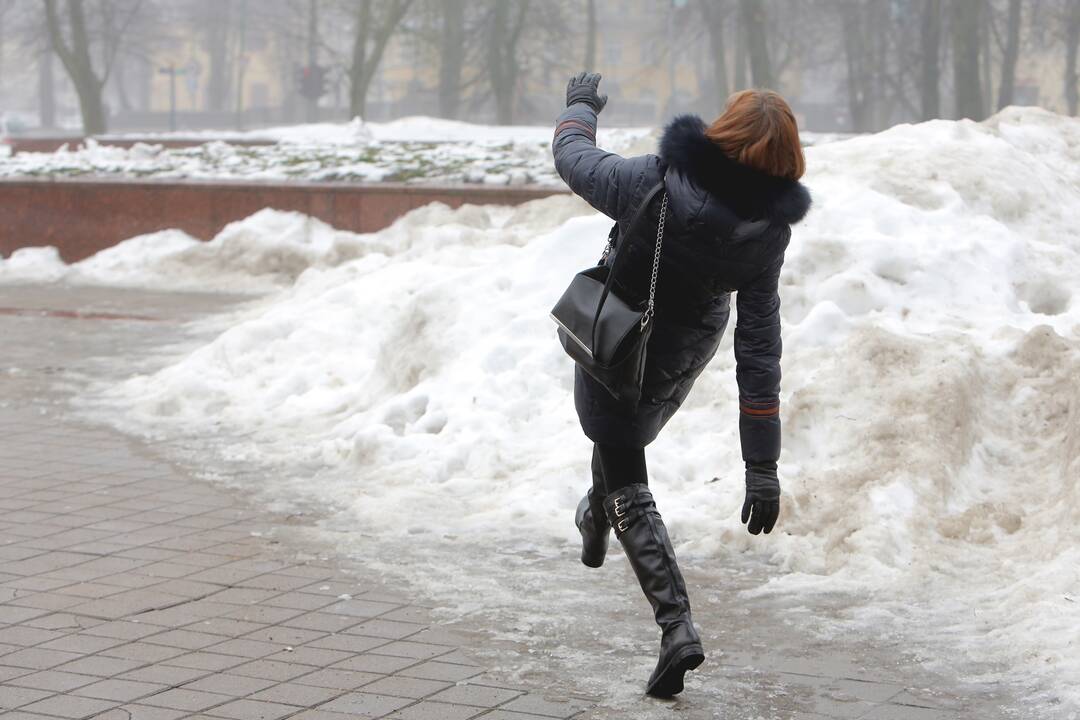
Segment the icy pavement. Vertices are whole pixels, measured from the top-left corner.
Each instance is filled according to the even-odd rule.
[[[238,496],[196,481],[166,459],[164,450],[131,441],[109,429],[89,426],[67,414],[66,397],[90,375],[130,371],[131,360],[183,336],[182,321],[235,298],[63,290],[54,286],[43,290],[30,287],[0,294],[0,336],[4,339],[0,385],[0,713],[6,718],[100,718],[130,720],[199,717],[247,720],[292,717],[314,720],[389,717],[411,720],[483,717],[506,720],[573,717],[587,705],[562,693],[553,701],[490,677],[468,654],[469,635],[431,622],[431,610],[371,573],[298,538],[284,542],[294,520],[258,510]]]
[[[851,718],[923,720],[1055,717],[1051,705],[1022,702],[999,668],[915,655],[903,634],[846,635],[830,631],[861,606],[858,595],[752,596],[773,570],[731,554],[707,563],[683,563],[709,658],[673,703],[643,699],[640,688],[651,667],[657,636],[645,603],[616,548],[599,572],[577,563],[568,506],[564,544],[479,545],[465,533],[418,540],[382,537],[317,504],[282,515],[255,501],[252,479],[285,472],[306,473],[311,483],[341,469],[262,464],[215,455],[235,442],[204,425],[166,442],[133,442],[73,414],[68,401],[90,382],[149,372],[204,341],[208,324],[188,325],[183,321],[229,309],[239,298],[216,295],[26,285],[0,288],[0,509],[0,704],[11,718],[295,717],[316,720],[356,717],[516,719],[563,717],[582,709],[581,717],[790,719]],[[987,677],[984,683],[958,682],[956,675]]]

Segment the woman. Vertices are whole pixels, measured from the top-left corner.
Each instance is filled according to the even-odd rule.
[[[708,126],[693,114],[676,117],[663,131],[658,154],[623,158],[595,147],[597,116],[608,100],[598,93],[599,74],[580,73],[567,84],[567,108],[559,118],[552,143],[556,170],[574,192],[616,222],[619,234],[614,253],[626,253],[614,282],[627,298],[647,298],[662,194],[655,193],[639,229],[626,237],[627,223],[650,190],[663,179],[666,183],[667,207],[653,329],[648,345],[642,399],[634,411],[623,408],[595,379],[576,367],[574,403],[584,432],[593,441],[592,486],[577,508],[575,520],[583,539],[582,562],[593,568],[603,563],[612,526],[651,606],[663,634],[657,665],[647,684],[647,694],[666,698],[682,691],[684,674],[704,662],[703,648],[692,622],[687,592],[667,533],[648,488],[644,450],[682,404],[695,380],[715,353],[729,318],[730,294],[736,292],[737,319],[734,342],[740,403],[739,427],[747,490],[741,516],[751,534],[770,533],[778,517],[780,489],[776,471],[780,448],[779,396],[781,344],[778,280],[793,225],[805,216],[812,200],[799,179],[805,170],[796,121],[788,104],[775,92],[748,90],[732,95],[723,114]]]

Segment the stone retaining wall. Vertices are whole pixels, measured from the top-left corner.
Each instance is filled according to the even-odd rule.
[[[230,222],[242,219],[265,207],[297,211],[322,219],[336,228],[358,232],[372,232],[383,228],[408,211],[435,201],[455,207],[465,204],[515,204],[566,192],[560,188],[532,186],[417,185],[394,183],[304,183],[233,181],[122,180],[100,178],[46,179],[0,179],[0,256],[7,256],[20,247],[55,245],[66,263],[80,260],[130,237],[173,227],[208,241]]]

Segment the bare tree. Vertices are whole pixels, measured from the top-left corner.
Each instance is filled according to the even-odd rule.
[[[940,117],[940,58],[941,36],[941,0],[922,0],[920,43],[921,50],[920,96],[921,100],[922,120],[928,120]]]
[[[465,20],[466,0],[445,0],[442,4],[442,31],[440,41],[439,110],[442,117],[457,119],[460,112],[462,84],[462,70],[465,62],[466,50],[466,24]]]
[[[82,0],[65,0],[66,13],[61,14],[56,0],[44,0],[47,27],[53,50],[61,60],[72,82],[79,100],[84,130],[88,134],[100,134],[106,131],[106,118],[102,92],[116,57],[120,42],[128,26],[138,13],[142,2],[122,3],[127,9],[116,22],[114,29],[104,43],[101,73],[95,70],[91,54],[91,39]],[[65,36],[65,26],[71,42]]]
[[[357,6],[354,29],[351,61],[348,74],[350,90],[349,95],[351,117],[363,117],[366,112],[366,99],[371,84],[388,44],[408,10],[413,0],[360,0]]]
[[[724,7],[712,0],[699,0],[698,7],[707,30],[709,41],[708,45],[712,63],[713,92],[715,96],[715,101],[712,105],[718,106],[724,102],[730,93],[727,74],[726,51],[724,36],[726,14]]]
[[[1005,47],[1004,46],[1001,68],[1001,75],[997,106],[1000,109],[1012,104],[1014,100],[1016,67],[1019,55],[1021,25],[1022,21],[1020,0],[1009,0]]]
[[[494,97],[496,113],[496,119],[499,124],[512,124],[520,70],[518,50],[530,4],[530,0],[494,0],[489,23],[487,68],[491,90]]]
[[[842,3],[838,9],[841,15],[843,40],[845,53],[849,111],[854,132],[866,132],[875,128],[873,113],[880,88],[873,49],[879,39],[870,35],[879,18],[875,17],[873,5],[860,0],[855,3],[850,2]]]
[[[1077,59],[1078,49],[1080,45],[1080,0],[1069,0],[1067,11],[1066,34],[1066,58],[1064,78],[1065,82],[1065,96],[1068,113],[1073,116],[1077,115],[1080,104],[1080,89],[1078,85]]]
[[[767,44],[767,29],[768,20],[764,3],[759,0],[740,0],[740,18],[743,32],[745,36],[753,83],[758,88],[775,88],[776,84]]]
[[[587,70],[594,71],[596,66],[596,47],[597,25],[596,0],[585,0],[586,6],[586,41],[583,67]]]
[[[980,43],[979,39],[980,17],[984,9],[984,0],[965,0],[950,2],[955,100],[957,117],[981,120],[985,115],[980,73]]]

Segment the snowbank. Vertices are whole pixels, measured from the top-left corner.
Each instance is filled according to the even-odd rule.
[[[784,571],[762,593],[847,589],[867,597],[865,615],[851,619],[874,631],[885,619],[924,630],[962,655],[1009,660],[1060,685],[1063,697],[1080,702],[1080,692],[1060,680],[1080,673],[1080,287],[1080,122],[1035,109],[1009,108],[985,123],[933,121],[809,149],[807,168],[816,207],[794,234],[782,280],[785,338],[783,486],[779,533],[751,538],[738,522],[742,493],[737,433],[737,397],[729,338],[683,408],[648,452],[652,483],[681,553],[707,567],[728,552],[755,552]],[[152,376],[135,377],[107,393],[131,429],[167,434],[199,422],[250,437],[229,447],[232,457],[337,467],[339,480],[314,482],[305,473],[259,491],[279,504],[315,503],[351,517],[359,531],[386,538],[460,536],[515,547],[560,547],[574,539],[569,514],[586,486],[589,449],[576,424],[571,401],[572,366],[556,343],[548,311],[570,276],[598,256],[609,222],[572,199],[552,198],[511,210],[428,208],[375,235],[336,241],[349,251],[323,254],[288,287],[242,318],[216,340]],[[254,232],[244,242],[255,251],[262,239]]]

